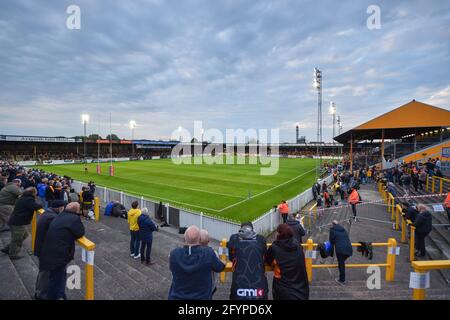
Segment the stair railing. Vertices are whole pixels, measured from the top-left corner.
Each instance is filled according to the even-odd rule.
[[[413,290],[413,300],[425,300],[425,290],[429,285],[430,276],[429,271],[431,270],[446,269],[450,269],[450,260],[433,260],[431,261],[414,261],[410,264],[414,270],[415,274],[411,274],[411,277],[415,277],[415,281],[410,281],[415,283]]]

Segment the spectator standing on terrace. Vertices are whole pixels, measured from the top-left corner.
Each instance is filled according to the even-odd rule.
[[[411,174],[412,183],[414,188],[415,192],[418,192],[419,179],[419,175],[416,169],[416,171]]]
[[[47,178],[43,178],[40,183],[37,184],[38,195],[44,207],[44,209],[47,209],[48,207],[48,203],[47,203],[45,195],[46,195],[46,191],[48,182],[48,179]]]
[[[408,196],[410,195],[411,187],[411,183],[412,181],[411,176],[406,173],[406,169],[405,171],[401,177],[401,179],[400,179],[402,183],[404,192],[405,192],[405,195]]]
[[[79,215],[81,206],[77,203],[69,203],[63,212],[53,219],[48,229],[40,255],[39,260],[39,267],[40,271],[49,271],[49,282],[47,292],[47,299],[54,300],[66,299],[65,290],[66,286],[67,264],[74,258],[75,248],[75,241],[85,235],[85,230]]]
[[[16,260],[24,257],[20,252],[24,241],[28,236],[27,226],[30,225],[32,219],[35,211],[41,209],[42,205],[36,202],[36,189],[33,187],[25,189],[22,195],[17,201],[9,221],[9,225],[11,230],[11,239],[9,244],[1,250],[4,253],[9,254],[10,260]]]
[[[14,209],[14,206],[18,197],[22,194],[21,185],[21,179],[15,179],[6,185],[0,192],[0,232],[10,231],[10,229],[7,224]]]
[[[137,200],[132,203],[132,209],[128,210],[127,219],[129,226],[131,239],[130,237],[130,256],[135,259],[139,259],[141,257],[140,252],[140,242],[139,231],[138,218],[142,213],[140,209],[138,209],[139,204]]]
[[[278,209],[281,215],[283,222],[283,223],[287,223],[286,222],[289,212],[289,207],[286,201],[284,200],[279,204]]]
[[[339,274],[339,278],[335,279],[340,285],[345,285],[345,260],[351,256],[352,256],[353,252],[352,246],[347,231],[335,220],[332,222],[333,226],[330,230],[329,237],[329,241],[335,248],[336,257],[338,261]]]
[[[205,229],[201,229],[200,232],[200,245],[204,247],[208,247],[209,245],[210,240],[208,231]],[[213,289],[212,296],[217,290],[217,281],[216,272],[213,271],[212,273]],[[217,257],[219,257],[216,251],[214,251]]]
[[[189,226],[184,235],[185,239],[185,243],[184,247],[174,249],[170,254],[170,269],[172,273],[172,283],[169,292],[168,300],[211,300],[213,292],[213,283],[212,272],[222,272],[226,265],[218,258],[212,248],[200,245],[200,241],[201,237],[199,228],[195,226]]]
[[[69,202],[79,202],[80,198],[79,200],[79,195],[76,193],[74,189],[70,189],[69,196]]]
[[[432,217],[431,213],[427,210],[426,206],[422,204],[418,204],[417,208],[419,212],[413,225],[416,227],[415,233],[416,239],[416,254],[420,257],[425,257],[426,254],[425,241],[426,236],[431,232],[432,228]]]
[[[233,272],[232,279],[230,299],[235,300],[267,300],[268,296],[268,285],[265,273],[265,263],[264,259],[267,249],[266,241],[264,237],[255,233],[251,221],[241,224],[241,228],[237,234],[233,234],[227,244],[229,259],[232,263]]]
[[[42,248],[50,225],[52,221],[56,218],[59,213],[63,212],[66,204],[65,201],[57,200],[52,202],[52,206],[45,211],[39,218],[37,223],[36,232],[35,244],[34,251],[34,255],[39,258],[41,254]],[[47,290],[49,279],[50,272],[48,271],[40,270],[36,280],[35,293],[35,300],[45,300],[47,297]]]
[[[317,182],[312,186],[312,190],[314,199],[315,201],[320,194],[320,186],[319,181],[320,183],[320,179],[317,179]]]
[[[422,190],[423,190],[423,186],[426,185],[427,178],[427,174],[425,170],[423,169],[420,170],[419,179],[419,189]]]
[[[81,196],[82,198],[83,203],[82,210],[83,216],[88,217],[88,213],[91,209],[92,210],[93,205],[94,197],[89,187],[83,187],[83,191]]]
[[[352,209],[354,222],[358,221],[357,220],[357,216],[356,205],[361,202],[361,198],[356,188],[354,187],[352,187],[351,192],[349,196],[349,202],[351,206]]]
[[[305,257],[299,242],[294,237],[293,230],[286,224],[280,224],[277,229],[277,235],[276,239],[268,249],[265,259],[266,263],[273,266],[274,270],[273,287],[272,291],[274,300],[309,300],[309,286],[305,263]]]
[[[54,186],[54,182],[53,180],[49,180],[45,193],[45,200],[47,204],[47,207],[50,206],[52,201],[56,200],[56,194]]]
[[[306,235],[306,233],[299,220],[295,219],[293,215],[289,215],[286,223],[292,230],[294,239],[301,244],[302,242],[302,237]]]
[[[153,236],[153,232],[158,230],[157,226],[151,219],[148,213],[148,208],[143,208],[140,216],[138,217],[139,235],[141,242],[140,254],[141,256],[141,264],[145,263],[147,266],[155,264],[151,260],[151,253]]]

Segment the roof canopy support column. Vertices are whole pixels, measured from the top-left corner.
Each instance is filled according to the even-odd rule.
[[[382,129],[382,134],[381,132],[382,136],[381,149],[381,169],[384,169],[384,155],[385,151],[384,138],[384,129]]]

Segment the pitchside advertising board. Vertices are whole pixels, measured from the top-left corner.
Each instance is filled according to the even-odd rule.
[[[55,137],[47,137],[25,136],[11,136],[1,135],[0,137],[0,141],[24,142],[40,142],[67,143],[71,143],[80,142],[83,140],[73,138]]]

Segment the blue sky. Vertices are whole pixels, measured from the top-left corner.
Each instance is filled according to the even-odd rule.
[[[82,134],[80,114],[86,112],[92,116],[87,131],[107,135],[110,111],[112,113],[113,131],[121,137],[130,138],[129,120],[137,120],[136,138],[168,138],[179,125],[191,130],[194,120],[203,120],[204,127],[221,129],[280,128],[281,141],[294,141],[296,123],[309,141],[316,139],[317,96],[312,86],[313,68],[318,66],[323,72],[323,106],[324,140],[331,140],[332,119],[328,112],[329,101],[334,101],[346,130],[413,99],[450,109],[450,1],[316,1],[284,0],[269,1],[181,0],[55,1],[1,0],[0,7],[0,134],[71,136]],[[369,30],[366,25],[367,7],[373,3],[381,8],[381,30]],[[81,30],[70,30],[66,28],[67,8],[72,3],[81,8]]]

